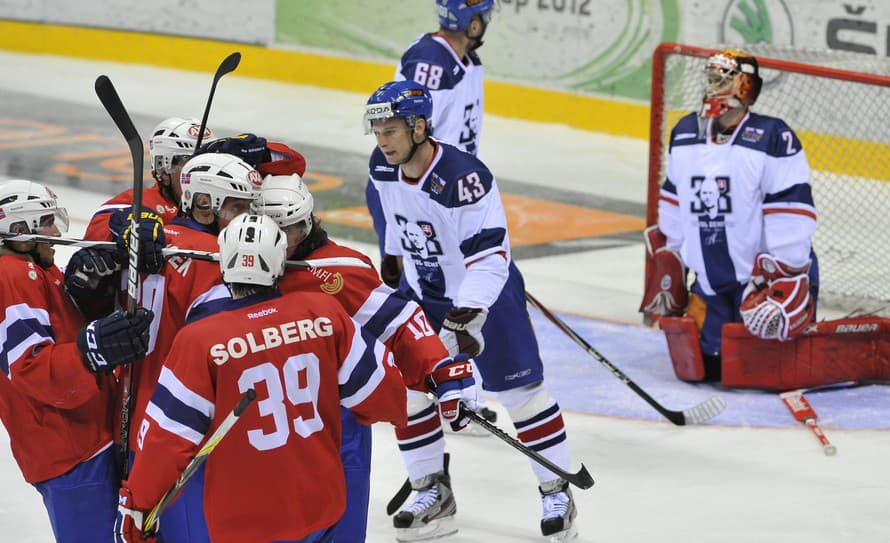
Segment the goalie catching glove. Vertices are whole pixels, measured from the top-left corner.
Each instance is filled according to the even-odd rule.
[[[144,308],[138,308],[132,316],[120,310],[102,319],[97,319],[79,331],[76,343],[82,354],[84,363],[92,373],[112,373],[117,366],[129,364],[144,357],[148,350],[150,327],[154,313]]]
[[[810,292],[808,275],[809,263],[801,267],[793,267],[767,254],[761,254],[756,257],[752,276],[743,294],[740,310],[743,322],[750,333],[764,339],[775,339],[785,341],[799,334],[812,320],[815,310],[815,304]]]
[[[482,353],[485,344],[482,332],[482,328],[487,317],[488,309],[472,308],[453,308],[445,314],[439,336],[451,356],[455,356],[459,354],[465,354],[471,357],[475,357]]]
[[[472,361],[466,354],[460,354],[452,358],[443,360],[438,363],[427,378],[429,389],[437,395],[442,416],[451,426],[454,431],[459,431],[468,425],[471,419],[461,416],[461,403],[469,409],[476,410],[477,406],[477,396]]]
[[[165,245],[165,236],[161,217],[144,207],[139,218],[138,231],[139,271],[150,274],[159,273],[164,263],[164,259],[162,251]],[[124,262],[128,262],[132,208],[128,207],[117,211],[112,214],[109,221],[109,228],[119,251],[123,256],[118,258]]]
[[[644,231],[648,258],[652,272],[648,279],[643,299],[639,311],[648,314],[663,316],[679,316],[683,314],[688,301],[688,291],[686,283],[686,269],[677,251],[666,246],[667,239],[654,224]]]

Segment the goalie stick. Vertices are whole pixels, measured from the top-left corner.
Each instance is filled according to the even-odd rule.
[[[202,143],[207,124],[208,119],[217,84],[222,77],[227,74],[234,71],[239,65],[241,58],[240,52],[233,52],[221,62],[214,76],[209,95],[206,104],[193,154],[194,157]]]
[[[255,390],[251,388],[246,391],[233,409],[185,467],[181,475],[170,489],[164,494],[159,502],[144,518],[142,529],[143,537],[147,539],[155,534],[157,527],[157,520],[166,509],[176,498],[181,490],[200,467],[238,420],[239,418],[256,396]]]
[[[803,395],[804,389],[793,390],[779,394],[781,399],[797,420],[803,422],[806,426],[810,428],[821,444],[825,455],[830,456],[834,456],[837,451],[836,446],[831,444],[816,421],[817,417],[812,407]]]
[[[128,144],[133,165],[133,210],[141,210],[143,182],[143,158],[144,148],[141,138],[111,81],[106,75],[100,75],[95,82],[95,92]],[[132,408],[132,396],[131,391],[132,369],[129,364],[121,368],[120,380],[121,384],[121,408],[119,466],[121,478],[125,480],[128,470],[128,450],[130,423],[130,415]],[[127,313],[131,315],[135,313],[139,299],[139,241],[138,236],[139,212],[132,212],[131,216],[128,248]]]
[[[580,470],[576,473],[567,472],[524,444],[515,439],[474,411],[467,408],[461,403],[461,417],[467,417],[488,431],[548,470],[577,487],[581,489],[588,489],[594,485],[594,480],[582,462]]]
[[[560,329],[598,361],[616,377],[623,382],[651,406],[666,418],[676,425],[698,424],[707,421],[722,412],[726,406],[725,402],[719,397],[712,397],[699,404],[682,411],[674,411],[664,407],[582,338],[577,333],[533,296],[526,291],[526,299]]]
[[[68,246],[109,250],[116,250],[117,246],[114,242],[86,240],[71,238],[30,234],[0,233],[0,239],[9,241],[47,243]],[[332,257],[319,259],[301,260],[288,260],[284,262],[287,266],[296,268],[343,267],[357,267],[369,269],[374,267],[358,258],[352,257]],[[206,261],[219,262],[219,253],[206,251],[182,249],[170,247],[162,249],[162,253],[165,258],[177,256]]]

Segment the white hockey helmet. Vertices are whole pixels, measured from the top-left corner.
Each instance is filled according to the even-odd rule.
[[[180,178],[182,191],[181,206],[183,212],[188,213],[192,208],[195,194],[209,194],[211,201],[211,208],[216,215],[228,197],[255,200],[259,195],[262,184],[262,176],[248,164],[236,156],[220,153],[206,153],[191,158],[182,168]]]
[[[151,160],[152,171],[157,174],[163,173],[172,174],[175,159],[179,157],[186,159],[194,153],[201,124],[199,120],[192,118],[187,119],[176,117],[171,117],[158,124],[154,129],[148,142]],[[205,127],[204,136],[201,144],[217,139],[209,127]]]
[[[0,182],[0,231],[7,233],[25,233],[38,234],[41,225],[49,216],[53,216],[57,227],[62,232],[67,232],[69,221],[67,210],[58,205],[58,198],[56,194],[43,184],[23,179],[16,179]],[[25,225],[25,229],[12,227],[21,223]]]
[[[218,237],[221,270],[223,280],[227,285],[232,283],[273,286],[277,278],[284,274],[287,246],[286,236],[271,217],[263,215],[241,214],[230,222],[220,233]]]
[[[264,179],[259,198],[252,203],[251,208],[254,213],[266,215],[274,219],[280,228],[284,229],[292,225],[300,225],[304,231],[304,236],[308,236],[312,228],[312,214],[314,207],[314,198],[299,175],[293,174],[291,175],[267,175]]]

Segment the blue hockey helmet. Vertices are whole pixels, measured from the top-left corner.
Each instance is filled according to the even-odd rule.
[[[470,23],[475,15],[480,15],[484,24],[487,25],[490,19],[491,13],[494,6],[495,0],[436,0],[436,4],[438,12],[439,23],[442,28],[449,30],[463,32],[469,27]]]
[[[419,116],[427,119],[428,127],[433,108],[431,95],[425,86],[413,81],[406,80],[388,82],[377,89],[367,101],[364,117],[365,134],[370,134],[372,121],[396,117],[404,118],[409,127],[413,129]]]

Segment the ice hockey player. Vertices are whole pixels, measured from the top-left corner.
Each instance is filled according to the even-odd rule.
[[[42,495],[56,542],[112,541],[117,472],[112,444],[112,401],[115,391],[114,369],[140,358],[146,351],[151,313],[141,309],[132,315],[119,312],[87,324],[64,290],[62,272],[55,264],[52,244],[7,240],[0,242],[0,301],[5,309],[0,326],[4,340],[0,353],[0,366],[6,378],[0,379],[0,417],[10,437],[10,446],[25,479]],[[58,236],[68,228],[68,215],[53,192],[41,184],[23,179],[0,182],[0,233]]]
[[[408,294],[418,301],[451,354],[472,355],[485,389],[495,393],[510,415],[521,441],[559,466],[568,469],[569,453],[565,428],[559,407],[543,384],[543,366],[526,307],[523,278],[512,261],[505,215],[496,181],[486,166],[475,157],[430,137],[428,121],[434,107],[428,89],[414,81],[388,82],[373,93],[366,104],[365,129],[376,136],[377,146],[369,161],[369,178],[379,192],[386,222],[385,253],[381,275],[387,284],[398,284],[403,271]],[[550,472],[533,463],[543,499],[542,533],[564,539],[574,535],[576,508],[566,481],[554,478]],[[412,397],[408,417],[429,408],[431,401],[423,397]]]
[[[726,50],[708,58],[705,69],[706,87],[700,111],[683,117],[671,132],[667,176],[660,190],[658,225],[646,231],[652,270],[640,311],[664,317],[658,322],[667,335],[671,357],[678,378],[691,381],[721,379],[721,334],[725,323],[743,322],[749,333],[761,339],[787,341],[801,333],[814,320],[818,285],[818,267],[810,241],[817,223],[808,162],[797,135],[783,120],[750,111],[762,87],[757,59],[741,51]],[[693,271],[691,295],[687,292],[686,269]]]
[[[219,234],[220,266],[225,284],[231,289],[232,297],[218,312],[191,323],[179,333],[168,356],[149,408],[143,448],[120,492],[118,533],[124,542],[142,541],[140,529],[144,513],[153,507],[178,476],[207,434],[213,431],[247,390],[254,387],[259,396],[207,459],[205,511],[211,539],[214,543],[254,541],[330,541],[329,529],[343,513],[345,502],[344,470],[337,451],[340,438],[340,406],[349,407],[362,424],[384,421],[403,426],[406,420],[405,386],[388,350],[362,330],[332,298],[321,292],[281,295],[275,285],[284,270],[287,240],[272,218],[259,215],[241,215]]]
[[[282,292],[322,292],[337,300],[350,315],[369,333],[391,349],[407,386],[424,394],[431,390],[437,394],[445,417],[458,430],[466,426],[469,419],[457,420],[457,399],[472,409],[476,405],[471,363],[464,354],[452,358],[430,325],[420,307],[383,283],[374,268],[346,267],[288,271],[278,284]],[[419,495],[410,508],[396,516],[397,539],[404,541],[445,536],[458,530],[453,520],[456,507],[444,461],[445,443],[437,406],[424,402],[424,409],[409,418],[407,426],[395,430],[410,479]],[[254,211],[272,217],[286,234],[288,242],[288,258],[296,260],[350,257],[371,263],[365,255],[331,241],[314,211],[314,198],[298,175],[265,177],[260,197],[253,204]],[[351,412],[343,410],[343,443],[341,451],[347,478],[347,512],[335,528],[333,543],[349,543],[365,540],[370,489],[371,429],[357,422]],[[197,300],[193,311],[200,311],[198,303],[205,300]],[[216,297],[211,294],[206,298],[209,303]]]

